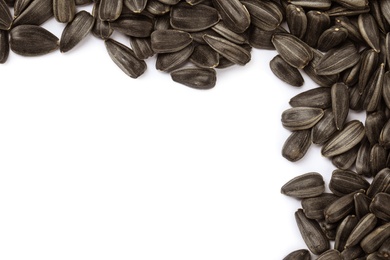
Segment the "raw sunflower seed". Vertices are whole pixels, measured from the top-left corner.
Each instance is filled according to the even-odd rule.
[[[304,40],[309,46],[313,47],[313,48],[317,46],[317,43],[319,38],[324,31],[329,28],[330,24],[330,17],[326,13],[318,11],[310,11],[306,14],[308,22],[306,33],[304,39]]]
[[[142,59],[146,59],[154,55],[154,53],[151,46],[151,41],[150,37],[144,38],[134,37],[130,37],[130,43],[131,47],[135,54],[137,58]]]
[[[368,0],[333,0],[333,2],[335,2],[343,6],[354,10],[355,9],[363,9],[368,6]]]
[[[324,31],[320,36],[318,39],[317,48],[322,51],[324,52],[328,51],[333,48],[342,43],[348,38],[348,31],[344,28],[340,26],[332,26]]]
[[[297,224],[302,237],[308,248],[312,253],[317,255],[321,254],[329,249],[330,249],[330,244],[326,236],[319,225],[315,220],[308,219],[304,214],[302,209],[298,209],[295,213],[295,217]]]
[[[162,53],[157,55],[156,65],[156,69],[161,71],[170,72],[176,69],[183,64],[188,61],[188,60],[192,54],[194,49],[194,46],[195,45],[191,44],[186,47],[176,52],[168,53]]]
[[[379,138],[379,144],[387,149],[390,149],[390,120],[388,120],[381,131]]]
[[[318,260],[343,260],[343,259],[339,251],[335,249],[329,249],[320,255],[317,259]]]
[[[384,100],[387,107],[390,108],[390,71],[386,71],[385,75],[384,73],[383,84],[383,91],[382,95]]]
[[[9,54],[10,47],[9,46],[9,35],[8,31],[2,30],[0,30],[0,64],[2,64],[6,62],[8,58]]]
[[[367,114],[365,122],[366,134],[367,137],[369,141],[372,145],[379,142],[379,140],[380,134],[387,120],[385,115],[383,111],[375,111],[377,112],[369,113]]]
[[[351,168],[355,163],[357,157],[358,149],[359,151],[359,146],[356,146],[351,149],[350,150],[338,155],[332,157],[332,164],[336,166],[339,169],[343,170],[347,170]]]
[[[365,42],[364,41],[363,37],[361,35],[359,30],[357,26],[356,26],[345,16],[339,16],[335,17],[335,24],[347,29],[348,33],[348,38],[354,42],[361,43]]]
[[[385,221],[390,222],[390,206],[389,208],[390,202],[390,194],[382,192],[376,194],[372,201],[370,205],[370,211],[374,213],[376,217],[377,217]]]
[[[67,52],[73,48],[86,37],[91,30],[93,26],[95,20],[91,14],[85,11],[79,11],[75,16],[72,22],[68,23],[64,29],[61,36],[60,45],[60,52]]]
[[[379,249],[379,248],[383,243],[387,239],[390,237],[390,222],[387,223],[380,226],[375,229],[362,239],[360,245],[365,252],[369,254],[374,252]]]
[[[331,5],[331,1],[329,0],[288,0],[289,3],[300,6],[306,8],[320,10],[325,10],[329,9]]]
[[[14,7],[14,17],[18,17],[27,7],[32,1],[33,0],[16,0],[13,7]]]
[[[72,21],[75,15],[76,11],[75,1],[73,0],[53,0],[53,8],[54,16],[57,21],[61,23],[67,23]]]
[[[358,79],[360,74],[361,66],[361,58],[358,63],[357,63],[352,67],[345,70],[341,73],[341,81],[349,87],[353,87],[358,83]]]
[[[382,146],[381,146],[377,143],[372,147],[370,151],[370,155],[369,159],[371,172],[374,174],[378,172],[382,169],[386,167],[386,162],[388,154],[388,151]]]
[[[261,1],[245,0],[240,1],[245,5],[250,15],[251,23],[255,26],[263,30],[269,31],[273,31],[280,25],[283,20],[283,14],[276,5],[276,4],[270,1]]]
[[[358,219],[359,219],[363,218],[366,214],[370,213],[369,207],[371,202],[371,198],[370,198],[366,195],[363,193],[356,193],[354,196],[354,202],[355,212]]]
[[[384,256],[386,255],[389,256],[390,254],[390,238],[386,240],[378,250],[378,253]]]
[[[292,86],[299,87],[303,85],[304,81],[304,80],[301,74],[298,69],[295,68],[290,65],[278,55],[277,54],[270,62],[270,67],[272,72],[280,79],[288,84]]]
[[[15,27],[19,25],[40,25],[52,17],[53,17],[53,4],[52,0],[34,0],[26,7],[14,21],[13,24],[14,28]]]
[[[345,152],[349,150],[356,145],[360,143],[360,141],[364,138],[365,134],[365,130],[363,125],[360,121],[356,120],[352,120],[344,125],[344,129],[337,133],[322,147],[321,152],[323,156],[327,157],[331,157]]]
[[[145,8],[148,1],[149,0],[124,0],[123,3],[125,6],[133,12],[136,13],[141,13]]]
[[[126,46],[112,39],[105,40],[105,45],[109,55],[116,65],[128,76],[133,78],[137,78],[144,73],[147,67],[145,61],[141,60],[137,58],[132,50]]]
[[[54,51],[59,48],[59,39],[49,31],[39,26],[33,25],[21,25],[14,28],[10,31],[10,42],[11,50],[16,53],[25,56],[37,56],[46,54]]]
[[[379,56],[377,52],[376,52],[372,49],[367,49],[362,53],[361,62],[361,66],[358,84],[358,87],[360,95],[362,94],[367,85],[367,84],[375,71],[378,65]]]
[[[347,86],[343,83],[337,83],[333,85],[332,84],[331,90],[332,110],[334,115],[335,123],[337,130],[341,130],[343,127],[348,115],[349,111],[349,91]]]
[[[222,0],[212,0],[213,5],[218,11],[220,15],[226,26],[235,32],[240,33],[244,32],[249,26],[251,21],[250,15],[248,11],[244,5],[238,0],[228,0],[230,1]]]
[[[289,4],[286,8],[286,19],[290,33],[301,39],[303,38],[306,32],[307,26],[307,17],[305,12],[302,7],[291,4]]]
[[[282,259],[285,260],[309,260],[311,259],[310,252],[306,249],[298,249],[300,250],[296,250],[290,253]]]
[[[154,15],[163,15],[169,12],[171,7],[170,6],[170,5],[165,4],[156,0],[148,0],[148,2],[145,8],[148,12]]]
[[[363,38],[369,46],[377,52],[379,53],[380,51],[379,34],[379,30],[376,22],[374,18],[371,14],[367,13],[363,14],[358,15],[358,27],[361,34]]]
[[[359,192],[364,192],[363,190],[359,190],[348,194],[341,197],[329,204],[325,210],[324,211],[325,216],[325,220],[330,223],[335,223],[341,220],[347,216],[351,213],[354,207],[354,194],[358,193]]]
[[[358,222],[358,218],[354,215],[347,215],[342,221],[339,225],[337,229],[335,240],[334,248],[340,252],[344,250],[346,242],[350,234]]]
[[[302,199],[303,198],[309,198],[316,197],[320,195],[324,192],[325,188],[324,181],[322,175],[316,172],[310,172],[295,177],[283,185],[281,189],[281,193],[285,195],[293,197]]]
[[[99,18],[103,21],[114,21],[119,18],[120,15],[122,11],[123,4],[123,0],[100,0],[99,9]]]
[[[303,107],[293,107],[283,111],[281,118],[282,124],[285,128],[292,131],[308,129],[312,127],[321,119],[324,114],[323,110],[319,108]]]
[[[293,131],[290,135],[286,140],[282,148],[282,156],[288,160],[294,162],[299,160],[302,159],[308,150],[311,144],[311,133],[310,129],[305,130]]]
[[[186,68],[178,70],[172,72],[171,75],[173,81],[177,82],[192,88],[199,89],[210,89],[214,87],[216,83],[216,73],[215,69],[209,68]]]
[[[304,42],[295,36],[291,34],[283,33],[275,33],[272,38],[272,42],[274,45],[277,51],[280,55],[287,63],[296,68],[301,69],[305,67],[313,58],[313,53],[311,48]]]
[[[331,105],[331,99],[330,88],[326,87],[317,87],[300,93],[296,95],[290,99],[289,104],[293,107],[314,107],[318,108],[325,109],[329,108]]]
[[[302,199],[301,204],[303,210],[307,218],[312,219],[324,219],[324,209],[332,202],[338,198],[335,194],[329,193],[323,193],[320,195],[315,197]]]
[[[189,60],[197,66],[203,68],[214,68],[218,66],[219,62],[219,56],[218,52],[214,51],[210,46],[206,45],[199,45],[195,47],[193,52]]]
[[[274,33],[278,32],[279,33],[288,33],[282,28],[284,27],[278,27],[276,30],[272,31],[265,31],[258,28],[254,26],[252,26],[249,31],[249,36],[248,40],[249,44],[255,48],[260,49],[275,50],[275,47],[272,42],[272,38],[274,34]]]
[[[152,48],[155,53],[167,53],[176,52],[182,49],[191,44],[193,40],[190,34],[186,32],[180,30],[176,30],[170,29],[172,30],[158,30],[154,31],[151,35],[151,40]]]
[[[9,8],[4,0],[0,0],[0,30],[9,30],[11,26],[12,22],[12,18],[11,13]]]
[[[112,22],[110,24],[113,29],[124,34],[128,36],[139,37],[149,37],[153,30],[154,25],[151,19],[145,15],[141,14],[127,14],[119,16],[119,18]],[[181,38],[176,39],[179,41]],[[160,30],[155,32],[161,32]]]
[[[351,9],[347,7],[335,5],[333,7],[326,11],[330,17],[341,16],[355,16],[361,14],[367,13],[371,10],[370,9],[368,6],[362,9]]]
[[[222,21],[221,21],[212,27],[210,28],[219,34],[221,36],[234,43],[239,44],[244,44],[247,40],[247,39],[246,35],[242,34],[239,34],[232,31],[227,27],[226,27]]]
[[[369,233],[374,229],[377,223],[377,219],[375,215],[373,213],[369,213],[366,215],[361,219],[359,221],[355,227],[352,231],[347,240],[345,246],[347,247],[351,247],[356,245]]]
[[[194,6],[189,5],[186,3],[182,3],[172,7],[170,14],[170,23],[173,28],[190,32],[197,31],[201,31],[211,27],[219,22],[219,18],[218,13],[216,9],[205,5],[201,4]]]
[[[221,55],[223,56],[232,62],[239,65],[244,65],[250,61],[251,60],[251,56],[250,52],[242,47],[223,38],[209,35],[205,34],[203,37],[207,44]]]
[[[371,184],[366,193],[370,198],[373,198],[376,194],[382,192],[386,192],[389,188],[390,190],[390,169],[388,168],[384,168],[375,175],[373,180],[372,180]]]
[[[366,159],[369,158],[371,148],[370,143],[367,138],[364,138],[361,143],[357,156],[355,165],[357,173],[366,177],[371,177],[372,175],[369,160]]]
[[[337,169],[332,172],[332,175],[329,184],[329,188],[335,195],[339,196],[343,196],[361,189],[366,190],[367,190],[370,184],[369,183],[365,178],[350,170],[341,170]]]
[[[363,104],[363,108],[368,112],[372,112],[376,110],[378,105],[382,98],[383,86],[384,75],[385,71],[385,66],[383,62],[377,69],[374,74],[371,78],[367,85],[365,89],[365,98]]]
[[[341,253],[342,259],[347,260],[361,260],[360,256],[361,257],[364,257],[365,255],[365,253],[362,248],[358,245],[357,246],[349,247],[344,249]]]

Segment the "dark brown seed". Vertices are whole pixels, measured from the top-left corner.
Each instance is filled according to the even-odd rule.
[[[123,0],[123,4],[129,9],[133,12],[136,13],[141,13],[145,8],[148,1],[149,0]]]
[[[318,88],[313,88],[306,91],[300,93],[296,95],[290,99],[289,104],[293,107],[314,107],[318,108],[325,109],[329,108],[331,105],[331,99],[330,88],[326,87],[316,87]]]
[[[335,24],[347,29],[348,33],[348,38],[354,42],[363,43],[364,41],[363,37],[361,35],[359,30],[357,26],[356,26],[345,16],[338,16],[336,17],[335,18]]]
[[[343,71],[348,68],[352,67],[360,61],[360,56],[356,47],[352,42],[347,41],[347,42],[340,46],[332,49],[327,52],[321,59],[318,63],[315,69],[316,73],[320,75],[331,75],[339,73]]]
[[[171,5],[175,5],[181,1],[179,0],[157,0],[160,2],[164,4]]]
[[[390,149],[390,120],[388,120],[382,129],[379,138],[379,144],[387,149]]]
[[[75,0],[53,0],[53,10],[54,16],[57,21],[61,23],[67,23],[72,21],[75,15],[76,11],[76,9]]]
[[[33,25],[21,25],[14,28],[10,31],[10,42],[11,50],[16,53],[25,56],[38,56],[46,54],[54,51],[59,48],[59,39],[54,35],[50,32],[43,28],[39,26]]]
[[[355,163],[357,156],[358,151],[360,146],[358,145],[350,149],[350,150],[338,155],[332,157],[332,164],[338,168],[339,169],[343,170],[347,170],[351,168]]]
[[[226,27],[222,21],[221,21],[212,27],[210,28],[219,34],[221,36],[234,43],[239,44],[244,44],[247,40],[247,36],[244,34],[239,34],[232,31],[227,27]]]
[[[379,30],[376,22],[374,17],[370,14],[368,13],[364,13],[366,14],[360,14],[358,17],[358,27],[361,34],[363,38],[369,46],[377,52],[379,53],[380,51],[379,34]]]
[[[385,240],[381,247],[378,249],[378,253],[384,256],[386,255],[389,256],[390,254],[390,238],[386,240]]]
[[[386,33],[388,30],[388,24],[384,17],[383,17],[380,5],[381,0],[370,0],[369,2],[370,12],[373,16],[374,17],[381,32]]]
[[[137,78],[142,75],[145,71],[147,67],[144,61],[137,58],[132,50],[128,47],[112,39],[105,40],[105,45],[109,55],[116,65],[128,76],[133,78]]]
[[[0,30],[0,64],[4,64],[7,60],[9,55],[10,46],[9,48],[9,35],[8,31],[2,30]]]
[[[308,150],[311,144],[311,133],[310,129],[305,130],[293,131],[290,135],[286,140],[282,148],[282,156],[288,160],[294,162],[299,160],[302,159]]]
[[[365,252],[369,254],[374,252],[379,249],[379,248],[383,243],[385,241],[390,237],[390,222],[387,223],[380,226],[375,229],[362,239],[360,245]]]
[[[250,15],[248,11],[244,5],[238,0],[212,0],[213,5],[218,11],[222,19],[227,27],[233,31],[237,33],[241,33],[245,31],[249,27],[251,20]]]
[[[341,81],[349,87],[353,87],[358,83],[361,67],[361,58],[360,61],[357,63],[352,67],[345,70],[341,73]]]
[[[103,21],[114,21],[119,18],[120,15],[122,11],[123,4],[123,0],[100,0],[99,9],[99,18]]]
[[[95,20],[91,14],[85,11],[79,11],[75,16],[72,22],[68,23],[64,29],[61,36],[60,45],[60,52],[67,52],[73,48],[86,37],[91,30],[93,26]]]
[[[370,163],[368,159],[366,159],[370,157],[370,152],[371,148],[370,143],[367,138],[364,138],[361,143],[357,156],[355,165],[357,173],[366,177],[371,177],[372,175],[370,167]]]
[[[332,110],[334,115],[335,123],[337,130],[341,130],[343,127],[348,115],[349,111],[349,91],[347,86],[343,83],[337,83],[333,85],[332,84],[331,90]]]
[[[275,33],[272,38],[272,42],[274,45],[277,51],[280,55],[287,63],[296,68],[301,69],[305,67],[313,58],[313,53],[311,48],[305,43],[294,35],[285,33]]]
[[[142,59],[146,59],[154,55],[154,53],[151,47],[151,40],[149,37],[147,38],[130,37],[130,44],[133,51],[137,58]]]
[[[377,221],[377,219],[375,215],[371,213],[369,213],[362,218],[361,218],[355,227],[352,231],[347,240],[345,246],[347,247],[351,247],[356,245],[369,233],[375,228]]]
[[[355,212],[358,219],[360,219],[366,215],[366,214],[370,213],[369,206],[371,202],[371,198],[370,198],[366,195],[363,193],[356,193],[354,196],[354,200]]]
[[[331,193],[322,193],[322,194],[316,197],[302,199],[301,204],[303,210],[307,218],[312,219],[324,219],[324,209],[332,202],[338,198],[337,196]]]
[[[328,51],[333,48],[342,43],[348,38],[348,30],[340,26],[332,26],[324,31],[320,36],[318,39],[317,46],[318,49],[324,52]]]
[[[210,46],[206,45],[199,45],[195,47],[193,52],[189,60],[197,66],[203,68],[214,68],[218,66],[219,62],[219,56],[218,52],[214,51]]]
[[[210,89],[214,87],[216,83],[216,73],[215,69],[209,68],[185,68],[171,72],[171,76],[173,81],[177,82],[192,88],[199,89]]]
[[[369,159],[370,163],[370,168],[372,173],[375,174],[381,170],[386,167],[386,162],[388,154],[388,152],[382,145],[381,147],[378,143],[373,146],[372,147],[370,151],[370,155]]]
[[[272,38],[274,34],[274,33],[279,32],[279,33],[284,32],[286,33],[282,27],[278,27],[275,31],[266,31],[262,30],[255,26],[251,26],[250,30],[249,31],[249,36],[248,40],[249,44],[255,48],[259,49],[274,50],[275,50],[275,47],[272,42]]]
[[[303,107],[293,107],[283,111],[281,118],[282,124],[285,128],[292,131],[308,129],[312,127],[321,119],[324,114],[323,110],[319,108]]]
[[[285,195],[301,199],[305,198],[309,198],[316,197],[320,195],[324,192],[325,188],[324,181],[322,175],[316,172],[310,172],[295,177],[284,184],[281,189],[281,193]]]
[[[372,112],[376,110],[379,103],[382,98],[383,88],[383,84],[385,69],[385,64],[381,63],[369,81],[365,89],[365,98],[363,104],[363,108],[368,112]]]
[[[307,21],[308,21],[306,33],[304,39],[305,42],[310,46],[314,48],[318,45],[317,44],[319,38],[324,31],[329,28],[330,24],[330,18],[328,14],[323,12],[317,11],[315,11],[311,10],[313,11],[308,11],[306,15],[307,17]]]
[[[383,84],[383,91],[382,95],[384,100],[387,107],[390,108],[390,71],[386,71],[385,75],[384,73]]]
[[[221,55],[223,56],[232,62],[239,65],[244,65],[250,61],[251,60],[251,56],[250,52],[242,47],[223,38],[209,35],[205,34],[203,37],[207,44]]]
[[[358,193],[359,192],[365,192],[362,190],[358,191],[356,191],[341,197],[329,204],[327,208],[324,211],[325,216],[325,220],[330,223],[335,223],[341,220],[347,216],[351,213],[354,207],[354,194]]]
[[[221,35],[215,31],[210,28],[199,32],[192,32],[190,33],[192,38],[193,38],[193,41],[200,44],[205,44],[207,45],[206,41],[204,40],[203,36],[207,34],[207,35],[211,35],[216,37],[220,37]]]
[[[0,0],[0,30],[9,30],[11,26],[12,22],[12,18],[11,13],[9,8],[4,0]]]
[[[170,14],[170,23],[173,28],[189,32],[197,31],[201,31],[211,27],[219,22],[219,18],[218,13],[216,9],[205,5],[201,4],[194,6],[189,5],[186,3],[182,3],[172,7]]]
[[[325,10],[329,9],[331,5],[331,1],[329,0],[314,0],[316,1],[310,0],[288,0],[289,3],[300,6],[306,8],[320,10]]]
[[[370,211],[374,213],[376,217],[377,217],[385,221],[390,222],[390,206],[389,208],[390,202],[390,194],[388,193],[380,192],[375,195],[370,205]]]
[[[339,251],[335,249],[331,249],[326,251],[317,258],[317,260],[344,260],[341,255]]]
[[[255,26],[263,30],[269,31],[273,31],[280,25],[283,20],[283,14],[278,8],[274,2],[268,1],[261,1],[245,0],[240,1],[245,5],[250,15],[251,23]]]
[[[308,219],[304,214],[302,209],[298,209],[295,213],[295,217],[298,227],[303,239],[306,244],[308,248],[312,253],[317,255],[321,254],[329,249],[330,249],[330,244],[326,236],[319,225],[315,220]]]
[[[148,2],[145,8],[147,11],[154,15],[162,15],[167,14],[170,10],[170,5],[164,4],[163,3],[156,0],[148,0]]]
[[[366,194],[371,198],[372,198],[378,193],[382,192],[386,192],[390,187],[390,169],[388,168],[384,168],[376,174],[375,174],[374,178],[371,183],[370,187],[368,189]]]
[[[311,259],[310,252],[306,249],[298,249],[300,250],[296,250],[290,253],[282,259],[285,260],[309,260]]]
[[[353,10],[356,9],[363,9],[367,7],[368,5],[368,0],[333,0],[333,2],[335,2],[343,6]]]
[[[379,2],[382,13],[383,16],[387,22],[388,23],[390,24],[390,1],[386,0],[383,0],[379,1]]]
[[[124,15],[121,15],[119,18],[112,22],[110,24],[113,29],[124,34],[128,36],[137,37],[149,37],[153,31],[154,26],[153,22],[150,18],[145,15],[139,14],[128,14]],[[180,39],[178,37],[178,42]],[[160,32],[162,31],[157,31]]]
[[[13,25],[15,27],[19,25],[40,25],[42,24],[53,16],[53,4],[52,0],[34,0],[28,6],[18,17],[14,20]]]
[[[364,257],[365,255],[365,253],[362,248],[358,245],[357,246],[349,247],[344,249],[341,253],[342,259],[345,260],[361,260],[360,256],[361,257]],[[365,257],[364,260],[366,260]]]
[[[186,47],[176,52],[168,53],[162,53],[157,55],[156,65],[156,69],[161,71],[170,72],[176,69],[183,64],[188,61],[188,60],[192,54],[194,49],[194,46],[195,45],[191,44]]]
[[[358,84],[358,87],[360,95],[362,94],[368,83],[370,78],[371,78],[376,69],[378,65],[379,57],[378,53],[372,49],[368,49],[364,51],[363,52],[361,58],[361,67]]]
[[[329,188],[335,195],[340,196],[340,197],[356,191],[359,190],[367,190],[370,184],[369,183],[365,178],[350,170],[341,170],[337,169],[332,172],[332,175],[329,184]]]
[[[386,123],[387,121],[386,117],[383,111],[375,111],[377,112],[369,113],[367,114],[365,122],[366,134],[366,135],[368,139],[372,146],[373,145],[379,142],[380,132],[381,134],[382,129]]]
[[[291,4],[289,4],[286,8],[286,18],[287,24],[291,34],[292,34],[301,39],[303,39],[304,36],[306,32],[307,26],[307,17],[305,12],[302,7]]]
[[[298,69],[295,68],[290,65],[278,55],[277,54],[270,62],[270,67],[272,72],[280,79],[286,83],[292,86],[299,87],[303,85],[304,81],[304,80],[301,74]]]
[[[341,252],[344,250],[346,242],[350,234],[358,222],[357,216],[353,215],[347,215],[342,221],[339,225],[337,229],[335,240],[334,248],[339,251]]]
[[[205,1],[206,0],[186,0],[187,3],[191,5],[196,5],[201,3]]]
[[[27,7],[32,1],[33,0],[16,0],[14,4],[14,17],[18,17]]]
[[[151,40],[152,48],[155,53],[167,53],[176,52],[182,49],[191,44],[192,40],[193,40],[190,34],[186,32],[178,30],[155,30],[151,35]]]

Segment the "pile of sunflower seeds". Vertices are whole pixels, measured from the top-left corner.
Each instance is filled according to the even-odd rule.
[[[284,111],[281,117],[282,125],[291,132],[282,149],[282,156],[292,162],[300,160],[312,144],[322,146],[321,154],[330,159],[337,169],[333,172],[329,187],[332,193],[326,193],[323,178],[319,173],[311,172],[294,178],[282,187],[282,193],[302,200],[302,208],[297,210],[295,215],[299,230],[309,249],[300,249],[289,254],[285,259],[311,259],[311,253],[321,256],[317,259],[390,259],[390,74],[389,70],[390,54],[390,0],[0,0],[0,63],[5,63],[10,51],[25,56],[40,56],[57,50],[69,52],[90,33],[104,41],[108,54],[116,65],[131,78],[138,78],[148,69],[144,60],[156,55],[156,69],[170,74],[173,81],[198,89],[209,89],[215,87],[217,70],[236,65],[246,65],[251,59],[251,48],[276,50],[277,54],[269,63],[271,71],[284,82],[292,86],[298,87],[304,85],[303,72],[319,86],[292,97],[290,101],[291,108]],[[40,26],[51,18],[66,24],[60,38]],[[366,119],[364,123],[357,120],[348,120],[349,110],[365,111]],[[120,43],[111,37],[115,31],[129,38],[129,44]],[[82,10],[76,13],[76,6],[93,4],[92,13]],[[334,248],[330,250],[330,241],[334,241]]]

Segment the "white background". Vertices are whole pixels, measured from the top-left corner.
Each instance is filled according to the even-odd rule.
[[[36,58],[21,57],[11,52],[8,62],[0,67],[1,82],[0,89],[0,260],[38,259],[43,260],[84,260],[117,259],[151,260],[160,259],[179,260],[281,259],[294,249],[305,248],[295,223],[294,212],[300,205],[299,201],[280,194],[280,187],[291,178],[310,171],[323,173],[327,184],[334,167],[329,160],[321,156],[319,147],[313,145],[304,159],[297,163],[289,162],[281,156],[281,148],[290,132],[283,128],[280,121],[281,112],[289,107],[288,102],[293,95],[317,86],[305,76],[306,84],[300,88],[292,87],[282,82],[271,73],[268,65],[276,51],[252,50],[252,61],[245,66],[219,70],[215,89],[204,91],[195,90],[173,82],[168,74],[154,70],[155,58],[147,60],[148,68],[145,74],[136,80],[128,77],[112,62],[102,41],[91,35],[66,55],[59,52]],[[64,26],[52,21],[43,25],[59,37]],[[128,45],[127,39],[113,35],[116,39]]]

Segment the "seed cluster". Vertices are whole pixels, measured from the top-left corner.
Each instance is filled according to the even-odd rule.
[[[311,253],[321,256],[317,259],[390,259],[390,74],[389,70],[390,54],[390,0],[0,0],[0,63],[6,62],[10,50],[22,56],[40,56],[57,50],[69,52],[90,33],[104,41],[108,54],[116,65],[129,77],[136,78],[142,75],[147,68],[145,59],[156,55],[156,69],[170,74],[173,81],[198,89],[210,89],[216,85],[217,70],[236,65],[246,65],[251,59],[251,48],[276,50],[277,54],[269,63],[271,71],[283,81],[298,88],[304,84],[303,72],[320,86],[291,97],[290,107],[281,114],[282,125],[291,132],[282,149],[283,157],[293,162],[301,159],[312,144],[322,145],[321,154],[331,159],[337,169],[333,172],[329,187],[332,193],[326,193],[323,178],[319,173],[312,172],[296,177],[282,187],[282,193],[302,200],[302,207],[295,214],[298,227]],[[60,39],[40,25],[53,17],[60,23],[66,23]],[[311,259],[310,252],[304,249],[292,252],[284,259]],[[365,111],[367,115],[365,123],[356,120],[348,120],[349,110]],[[129,46],[111,38],[114,30],[128,37]],[[82,11],[76,12],[76,6],[93,4],[92,12]],[[330,240],[335,240],[334,249],[330,249]],[[374,177],[371,184],[364,177]],[[14,7],[13,18],[9,7]]]

